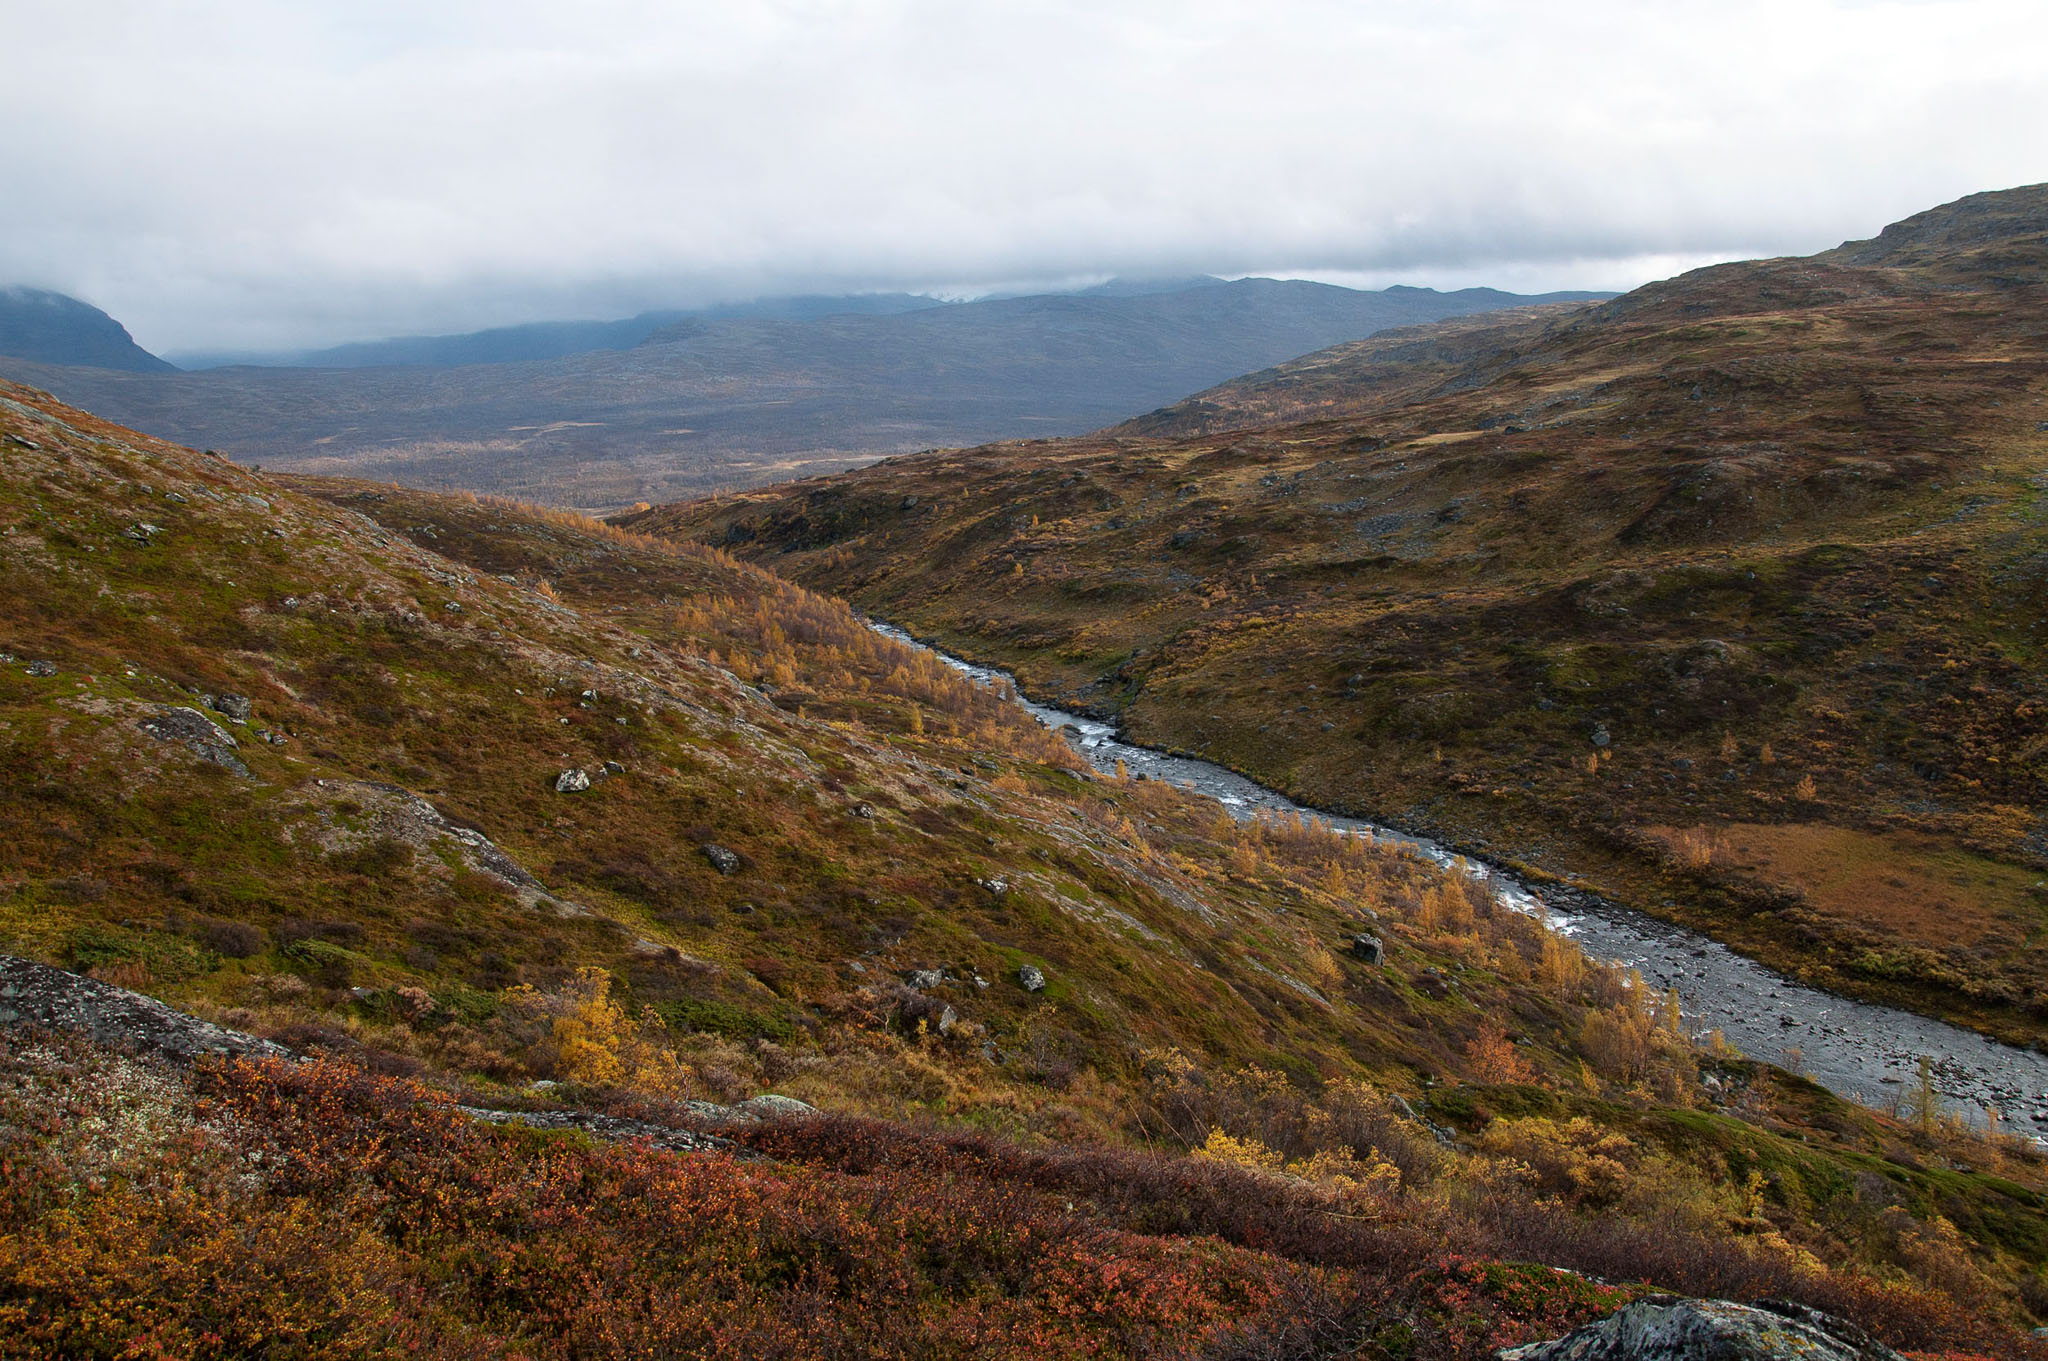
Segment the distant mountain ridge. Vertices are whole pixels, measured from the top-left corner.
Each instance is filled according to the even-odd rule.
[[[0,356],[56,365],[80,365],[131,372],[174,373],[175,366],[138,346],[124,326],[106,313],[79,300],[57,292],[17,285],[0,287]]]
[[[1529,298],[1488,289],[1363,291],[1304,281],[1253,279],[1117,282],[1086,292],[939,304],[902,295],[877,295],[864,315],[837,299],[789,299],[747,306],[758,315],[635,319],[430,339],[416,353],[472,356],[602,340],[609,347],[503,363],[389,364],[407,341],[350,352],[375,367],[225,369],[146,375],[9,360],[0,371],[135,427],[266,465],[511,494],[594,509],[679,497],[853,466],[880,456],[998,439],[1083,434],[1252,370],[1386,329],[1538,302],[1602,297],[1584,292]]]
[[[890,294],[780,296],[702,308],[654,310],[617,320],[544,321],[463,333],[399,337],[293,352],[195,352],[179,355],[186,370],[236,366],[312,368],[359,368],[389,366],[441,367],[543,360],[599,351],[631,349],[667,328],[689,320],[763,319],[809,320],[836,315],[888,315],[944,305],[941,300],[920,295]]]

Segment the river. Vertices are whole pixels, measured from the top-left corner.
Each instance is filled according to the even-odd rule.
[[[1943,1105],[1981,1128],[1994,1112],[2003,1126],[2048,1146],[2048,1054],[2001,1043],[1968,1030],[1902,1010],[1851,1000],[1791,980],[1703,935],[1583,892],[1528,886],[1498,868],[1452,851],[1426,838],[1304,807],[1228,769],[1192,757],[1171,755],[1120,740],[1114,725],[1028,700],[1009,674],[932,649],[896,627],[870,621],[885,636],[928,651],[979,682],[1005,684],[1035,719],[1059,731],[1097,768],[1108,773],[1121,760],[1131,775],[1172,782],[1214,798],[1240,818],[1263,810],[1314,813],[1338,830],[1396,844],[1450,868],[1488,881],[1504,905],[1544,917],[1555,929],[1574,938],[1589,956],[1637,968],[1650,988],[1677,989],[1688,1028],[1698,1035],[1716,1029],[1747,1056],[1792,1066],[1839,1095],[1877,1108],[1892,1108],[1916,1080],[1920,1057],[1928,1057]]]

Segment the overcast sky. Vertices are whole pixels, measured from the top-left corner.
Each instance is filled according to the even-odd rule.
[[[308,344],[792,292],[906,288],[957,293],[1113,275],[1270,273],[1380,286],[1626,287],[1713,259],[1816,250],[1963,193],[2048,179],[2048,7],[2039,0],[1014,0],[0,0],[8,77],[0,85],[0,280],[60,288],[108,309],[152,350]]]

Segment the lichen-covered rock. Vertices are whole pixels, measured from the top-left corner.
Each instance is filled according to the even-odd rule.
[[[534,1112],[497,1110],[459,1105],[458,1110],[474,1119],[493,1124],[514,1125],[543,1130],[577,1129],[610,1141],[643,1140],[651,1146],[677,1152],[729,1151],[735,1147],[730,1140],[711,1134],[580,1110]]]
[[[155,999],[55,967],[12,956],[0,955],[0,1029],[30,1027],[89,1034],[101,1043],[127,1051],[156,1054],[187,1061],[204,1053],[291,1058],[288,1050],[255,1037],[231,1031],[176,1010]]]
[[[247,696],[231,693],[214,696],[209,707],[233,720],[246,722],[250,718],[252,711],[252,702]]]
[[[1500,1361],[1903,1361],[1899,1356],[1852,1325],[1806,1306],[1780,1301],[1760,1301],[1750,1306],[1722,1300],[1694,1300],[1656,1295],[1633,1302],[1615,1314],[1554,1340],[1499,1351]]]
[[[1377,937],[1369,934],[1358,934],[1351,938],[1350,951],[1353,956],[1367,963],[1376,965],[1382,963],[1384,956],[1383,942]]]
[[[580,768],[571,768],[560,773],[554,783],[554,788],[557,793],[580,792],[587,791],[591,786],[591,779],[588,773]]]
[[[1046,978],[1041,970],[1031,965],[1023,965],[1018,971],[1019,983],[1026,991],[1036,993],[1044,990],[1046,986]]]
[[[246,777],[251,773],[235,754],[238,744],[234,737],[198,710],[183,706],[164,709],[140,720],[136,726],[158,740],[182,745],[202,759]]]
[[[722,875],[729,876],[738,872],[743,865],[740,856],[728,848],[714,843],[706,843],[700,849],[702,854],[715,870]]]
[[[777,1094],[769,1093],[755,1096],[739,1103],[733,1109],[738,1112],[761,1120],[773,1120],[811,1117],[818,1114],[818,1109],[803,1101]]]

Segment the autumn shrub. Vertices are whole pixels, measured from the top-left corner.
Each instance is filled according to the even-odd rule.
[[[200,924],[194,934],[201,945],[225,957],[239,959],[251,958],[261,953],[267,946],[267,936],[263,930],[251,923],[234,921],[210,920]]]
[[[556,988],[545,992],[522,983],[504,991],[500,1011],[508,1028],[539,1067],[563,1080],[594,1086],[626,1085],[657,1094],[686,1094],[691,1077],[667,1042],[667,1023],[653,1006],[632,1017],[612,996],[612,976],[602,969],[586,966]]]
[[[1532,1189],[1579,1208],[1605,1208],[1615,1205],[1629,1189],[1638,1148],[1623,1134],[1597,1126],[1582,1116],[1561,1122],[1538,1117],[1491,1122],[1479,1137],[1478,1146],[1484,1153],[1510,1161]]]
[[[1471,1062],[1473,1075],[1478,1081],[1492,1085],[1526,1083],[1534,1080],[1534,1069],[1519,1052],[1504,1028],[1496,1022],[1489,1021],[1482,1024],[1474,1038],[1467,1044],[1467,1055]]]
[[[476,1123],[432,1089],[339,1064],[208,1063],[191,1082],[82,1044],[31,1053],[0,1040],[0,1356],[485,1355],[1040,1356],[1378,1354],[1479,1360],[1500,1345],[1557,1334],[1613,1308],[1632,1292],[1515,1261],[1534,1261],[1712,1295],[1789,1294],[1862,1321],[1899,1346],[1997,1346],[1998,1335],[1927,1292],[1833,1277],[1739,1245],[1506,1193],[1469,1207],[1341,1185],[1328,1158],[1264,1169],[1101,1146],[1040,1145],[828,1116],[741,1129],[737,1154],[670,1155],[641,1145]]]

